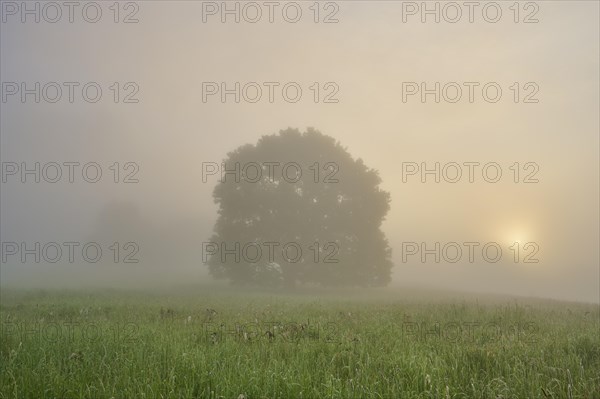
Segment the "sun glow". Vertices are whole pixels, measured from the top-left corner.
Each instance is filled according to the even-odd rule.
[[[513,227],[505,229],[503,234],[500,236],[503,242],[508,245],[512,245],[516,243],[521,246],[532,240],[531,239],[532,235],[529,229],[523,226],[516,226],[518,227]]]

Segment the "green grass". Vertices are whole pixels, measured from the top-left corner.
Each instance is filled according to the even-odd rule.
[[[369,294],[314,295],[236,292],[199,288],[197,292],[155,293],[108,291],[75,292],[2,290],[0,311],[0,398],[238,398],[241,393],[250,398],[600,398],[600,317],[597,305],[527,299],[459,297],[428,299],[371,290]]]

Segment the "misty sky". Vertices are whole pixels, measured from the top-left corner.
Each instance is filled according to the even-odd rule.
[[[201,264],[200,243],[208,239],[217,215],[211,193],[218,179],[202,183],[202,162],[221,162],[229,151],[282,129],[314,127],[340,141],[352,155],[380,172],[383,188],[391,193],[391,209],[382,227],[393,250],[393,283],[599,302],[599,40],[598,1],[537,1],[536,23],[515,23],[511,2],[500,2],[503,15],[498,23],[485,22],[478,7],[470,24],[465,14],[458,23],[420,21],[421,14],[407,15],[402,1],[346,1],[319,11],[320,20],[333,11],[338,23],[315,23],[312,2],[299,2],[303,13],[299,23],[287,23],[277,7],[272,24],[265,14],[259,22],[221,23],[220,14],[203,16],[203,2],[175,1],[138,1],[137,24],[114,23],[109,4],[100,2],[103,14],[99,23],[86,23],[75,9],[75,22],[25,22],[3,10],[0,44],[1,82],[81,82],[72,104],[64,97],[57,103],[20,101],[20,95],[8,96],[0,114],[2,163],[96,162],[102,166],[103,180],[93,185],[76,176],[76,183],[20,183],[19,177],[8,176],[1,193],[1,236],[3,242],[88,241],[100,234],[107,243],[120,240],[139,242],[141,263],[111,266],[8,262],[1,264],[1,285],[119,285],[129,282],[177,283],[210,278]],[[498,242],[505,250],[500,262],[421,262],[418,255],[403,263],[402,248],[402,243]],[[471,184],[465,174],[458,183],[422,181],[419,174],[403,179],[403,162],[434,167],[434,163],[497,162],[504,173],[498,184],[484,181],[479,167]],[[235,103],[230,95],[223,104],[218,94],[203,100],[203,82],[227,83],[278,82],[273,103],[268,102],[266,87],[261,101]],[[421,103],[419,94],[403,99],[403,82],[428,83],[477,82],[472,103],[468,102],[466,85],[460,102],[435,101],[431,94]],[[131,210],[115,233],[102,228],[102,211],[115,204],[131,204]],[[137,163],[139,184],[114,183],[110,164]],[[538,244],[537,263],[515,263],[509,246],[514,242]],[[120,82],[120,100],[129,92],[123,85],[130,81],[139,87],[138,103],[114,103],[111,83]],[[82,100],[80,86],[95,81],[103,88],[103,98],[95,104]],[[280,87],[289,82],[298,82],[304,93],[296,104],[284,101]],[[494,103],[483,100],[481,86],[493,81],[502,88],[502,99]],[[523,183],[528,162],[538,164],[537,183]],[[333,96],[338,103],[323,103],[329,81],[340,90]],[[519,162],[519,183],[514,183],[512,165]],[[538,99],[538,103],[523,103],[534,88],[540,89],[528,99]],[[314,102],[314,81],[320,87],[319,102]],[[533,9],[520,9],[519,20],[523,20]],[[515,81],[520,90],[517,104],[513,101]],[[132,11],[121,8],[120,19]]]

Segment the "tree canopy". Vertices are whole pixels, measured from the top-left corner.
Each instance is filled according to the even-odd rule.
[[[276,134],[263,136],[256,145],[246,144],[229,153],[220,166],[220,178],[213,192],[214,202],[219,205],[218,216],[210,242],[202,245],[210,272],[214,277],[228,279],[235,283],[251,283],[271,286],[275,285],[316,284],[327,286],[383,286],[389,282],[392,265],[390,247],[380,227],[390,207],[390,194],[378,188],[381,181],[377,171],[367,167],[361,159],[354,160],[344,147],[333,138],[311,128],[304,132],[294,129],[283,130]]]

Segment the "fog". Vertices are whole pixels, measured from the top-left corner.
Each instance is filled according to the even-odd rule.
[[[77,8],[71,24],[64,9],[61,21],[21,22],[21,14],[3,4],[0,45],[2,190],[1,195],[2,287],[161,287],[213,282],[202,260],[202,242],[209,240],[218,214],[212,195],[219,176],[203,176],[203,163],[220,163],[232,150],[289,127],[304,131],[311,126],[341,143],[351,155],[380,173],[382,189],[391,193],[390,211],[381,227],[392,249],[392,290],[421,287],[470,292],[493,293],[600,302],[599,215],[599,6],[597,2],[538,2],[537,23],[520,23],[532,10],[522,8],[516,24],[508,3],[502,3],[502,17],[496,24],[485,21],[478,7],[471,24],[464,8],[461,21],[435,23],[432,16],[425,22],[402,2],[342,2],[321,4],[318,24],[310,3],[301,2],[302,18],[296,23],[286,21],[277,7],[270,23],[266,6],[259,22],[234,21],[235,15],[221,23],[220,3],[147,1],[120,10],[117,24],[108,3],[100,3],[103,14],[97,23],[86,22]],[[503,248],[503,257],[495,263],[482,260],[480,248],[475,261],[435,262],[434,256],[404,256],[409,242],[435,247],[435,243],[496,242]],[[73,263],[64,256],[55,263],[14,254],[6,243],[24,243],[30,248],[51,243],[77,242]],[[235,102],[235,93],[221,97],[222,81],[228,90],[255,81],[262,89],[262,98],[253,104],[255,85]],[[101,244],[103,259],[95,264],[81,259],[81,248],[90,241]],[[103,175],[97,183],[86,182],[81,173],[87,163],[97,163]],[[103,89],[98,102],[85,101],[82,87],[91,81]],[[298,102],[287,101],[281,87],[291,81],[303,89]],[[503,90],[498,102],[486,101],[481,88],[491,82]],[[484,176],[481,169],[489,162],[500,166],[502,178],[493,184],[496,167]],[[439,102],[429,93],[421,100],[422,81],[431,92],[440,81]],[[39,103],[33,94],[22,95],[22,81],[31,90],[40,81]],[[62,86],[62,97],[52,104],[56,86],[40,89],[50,81]],[[22,176],[23,165],[32,170],[40,162],[40,183],[35,182],[36,172]],[[55,175],[52,162],[61,165],[62,178],[56,183],[47,182]],[[439,162],[439,183],[433,174],[421,174],[422,168],[433,169]],[[520,244],[520,262],[513,261],[512,243]],[[466,163],[478,162],[470,183]],[[64,82],[75,82],[71,103]],[[452,184],[456,165],[461,166],[462,178]],[[522,262],[535,248],[537,263]],[[130,12],[138,23],[120,23]],[[275,82],[271,103],[266,82]],[[462,91],[461,100],[454,100],[457,85]],[[98,167],[93,165],[86,177],[95,176]],[[474,82],[472,103],[467,82]],[[321,23],[328,15],[338,23]],[[69,182],[69,162],[73,169],[73,183]],[[123,262],[129,254],[137,263]],[[118,241],[119,252],[109,247]]]

